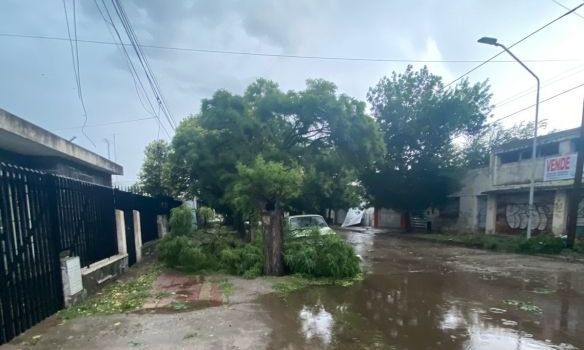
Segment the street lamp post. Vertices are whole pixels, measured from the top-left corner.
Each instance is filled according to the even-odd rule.
[[[530,239],[533,228],[532,226],[534,206],[534,198],[535,176],[536,164],[537,146],[538,124],[539,103],[540,95],[540,81],[537,75],[531,70],[505,46],[499,43],[496,38],[483,37],[478,40],[479,43],[491,45],[499,47],[503,49],[535,78],[537,82],[537,88],[535,110],[535,116],[534,135],[532,145],[532,162],[529,193],[529,204],[527,230],[526,235]]]

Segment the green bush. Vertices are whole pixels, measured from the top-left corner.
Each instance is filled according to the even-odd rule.
[[[320,235],[316,229],[307,237],[292,240],[288,239],[284,247],[284,260],[286,267],[290,273],[314,277],[328,277],[337,279],[354,277],[360,273],[359,259],[355,254],[352,246],[336,235]]]
[[[199,247],[187,246],[181,250],[178,258],[179,262],[179,266],[188,271],[195,272],[202,271],[213,267],[213,261],[212,257],[207,254]]]
[[[220,260],[222,265],[226,268],[229,273],[242,276],[246,278],[254,278],[262,274],[263,266],[263,253],[261,247],[256,244],[246,244],[237,248],[228,248],[221,251]]]
[[[180,236],[189,235],[192,231],[192,212],[190,208],[183,204],[180,207],[172,208],[169,222],[170,226],[170,234],[174,236]]]
[[[584,254],[584,239],[581,239],[576,241],[574,247],[574,251]]]
[[[562,238],[551,235],[542,234],[531,238],[524,240],[518,244],[517,248],[517,252],[523,253],[534,254],[559,254],[565,248],[565,244]]]
[[[159,260],[163,262],[166,266],[171,268],[179,266],[181,263],[181,259],[182,251],[189,248],[194,247],[194,244],[190,237],[184,236],[178,236],[174,237],[169,235],[165,237],[159,242],[158,247]]]
[[[208,226],[210,222],[211,222],[215,215],[213,209],[205,206],[201,206],[197,211],[197,215],[200,223],[202,223],[202,226]]]

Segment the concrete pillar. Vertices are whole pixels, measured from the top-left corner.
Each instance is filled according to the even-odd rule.
[[[552,221],[552,231],[554,235],[560,236],[566,233],[566,229],[568,214],[568,191],[564,190],[557,190],[555,193],[554,205]]]
[[[64,257],[60,259],[61,271],[61,277],[63,290],[64,304],[66,308],[76,303],[84,298],[86,293],[83,287],[82,274],[81,275],[80,257]]]
[[[161,238],[165,237],[168,233],[168,220],[166,215],[157,215],[157,223],[158,233],[158,237]]]
[[[125,222],[124,211],[115,209],[116,228],[117,234],[118,254],[127,254],[126,235]]]
[[[497,199],[495,194],[489,194],[487,198],[487,208],[486,217],[485,230],[486,234],[496,234],[496,225],[497,203]]]
[[[136,251],[136,261],[137,263],[141,261],[142,257],[142,242],[141,231],[140,216],[140,212],[136,210],[133,210],[133,216],[134,236],[134,240]]]

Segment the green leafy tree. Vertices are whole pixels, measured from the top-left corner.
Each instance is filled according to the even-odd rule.
[[[457,178],[458,154],[454,142],[457,138],[480,133],[491,110],[489,87],[486,82],[470,85],[468,81],[464,80],[453,88],[445,88],[440,77],[430,73],[426,67],[416,71],[409,65],[403,74],[393,73],[390,77],[383,77],[378,84],[370,89],[367,96],[374,116],[381,128],[387,151],[383,162],[363,176],[363,182],[375,206],[398,209],[406,213],[424,209],[431,206],[439,207],[456,188],[458,184]]]
[[[240,177],[237,165],[251,166],[260,155],[265,161],[279,163],[288,168],[302,167],[304,174],[311,174],[311,186],[318,189],[312,192],[317,199],[296,202],[288,201],[282,204],[297,211],[317,210],[327,202],[332,203],[342,196],[345,201],[354,201],[352,189],[360,174],[384,154],[384,146],[380,131],[373,119],[365,114],[365,103],[337,93],[335,84],[322,80],[308,80],[305,90],[284,92],[273,82],[261,78],[248,87],[243,95],[235,95],[223,90],[217,91],[212,98],[203,101],[200,113],[184,120],[177,129],[172,142],[173,151],[170,156],[170,175],[173,185],[173,192],[195,194],[204,202],[226,216],[226,221],[234,224],[258,210],[238,205],[227,192]],[[345,191],[320,190],[320,185]],[[299,190],[308,193],[310,188],[303,185]],[[338,163],[328,164],[332,160]]]
[[[298,167],[287,167],[278,162],[266,161],[259,155],[252,164],[248,166],[240,163],[237,165],[238,177],[232,184],[228,195],[237,207],[244,210],[252,208],[256,208],[261,212],[264,229],[264,254],[265,258],[264,273],[268,275],[279,275],[283,273],[282,253],[283,237],[282,227],[283,215],[283,205],[289,200],[299,195],[303,176],[302,169]]]
[[[144,153],[145,157],[139,176],[139,183],[141,188],[144,193],[154,196],[170,194],[170,189],[167,185],[167,181],[165,177],[167,173],[166,169],[169,155],[169,145],[163,140],[155,140],[147,145]]]

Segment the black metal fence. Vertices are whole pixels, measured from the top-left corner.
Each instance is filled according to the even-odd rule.
[[[181,203],[170,198],[152,198],[6,164],[0,162],[0,345],[63,308],[62,286],[59,253],[66,251],[73,256],[79,256],[83,267],[116,254],[118,250],[115,222],[115,208],[126,211],[127,236],[128,246],[134,248],[132,210],[141,211],[142,242],[147,242],[157,238],[157,215],[168,214],[171,208]]]

